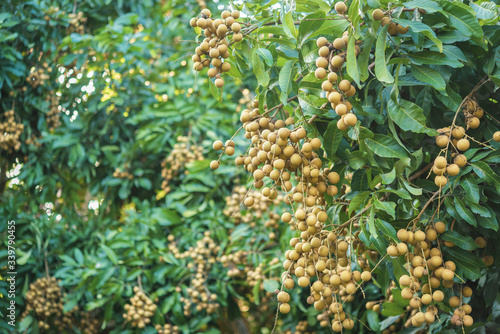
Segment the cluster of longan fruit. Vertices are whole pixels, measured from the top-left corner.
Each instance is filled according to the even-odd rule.
[[[381,26],[384,27],[387,25],[389,25],[387,32],[392,36],[395,36],[399,34],[403,35],[407,33],[409,30],[409,26],[405,27],[396,23],[392,21],[390,15],[388,16],[387,17],[383,10],[379,9],[375,9],[372,13],[372,16],[373,20],[377,21],[381,21]]]
[[[129,172],[127,171],[123,171],[119,168],[116,168],[113,173],[113,177],[116,178],[122,178],[133,179],[133,175]]]
[[[203,9],[199,16],[190,20],[191,27],[198,27],[204,30],[205,40],[196,48],[195,53],[192,57],[193,67],[196,71],[201,71],[204,67],[209,68],[207,73],[210,78],[215,78],[214,85],[219,88],[223,87],[224,81],[221,77],[221,73],[230,71],[231,65],[225,60],[230,56],[229,49],[230,43],[226,37],[232,34],[232,43],[241,41],[243,37],[241,30],[241,24],[235,21],[240,17],[240,12],[236,10],[230,11],[226,10],[221,13],[221,19],[211,19],[212,14],[209,9]]]
[[[324,37],[318,38],[316,42],[319,48],[318,53],[319,57],[316,61],[316,66],[315,75],[317,79],[324,80],[321,86],[322,90],[325,91],[326,97],[330,103],[332,109],[341,117],[337,123],[337,127],[341,130],[345,130],[349,127],[353,127],[357,122],[357,118],[352,112],[353,107],[348,98],[356,95],[356,89],[349,80],[340,78],[343,66],[346,60],[347,54],[347,47],[349,36],[346,31],[342,37],[337,38],[331,43]],[[355,44],[355,57],[360,53],[360,47]]]
[[[100,320],[94,317],[88,312],[84,312],[84,313],[80,321],[80,325],[79,326],[81,333],[86,334],[96,334],[100,333]]]
[[[76,306],[69,312],[63,312],[64,305],[63,300],[64,296],[58,284],[57,280],[53,277],[44,278],[46,277],[37,279],[34,283],[30,283],[30,288],[26,294],[26,310],[22,316],[23,318],[32,312],[38,323],[38,327],[42,330],[48,330],[56,328],[61,331],[69,328],[73,328],[74,320],[73,313],[79,308]]]
[[[50,102],[50,106],[49,110],[46,115],[46,120],[49,130],[50,131],[52,131],[56,128],[60,126],[60,117],[59,102],[59,98],[58,96],[54,94],[50,94],[49,97]]]
[[[20,149],[21,143],[19,139],[20,135],[24,130],[24,125],[21,123],[17,123],[15,119],[15,115],[14,110],[8,110],[3,113],[4,118],[0,125],[0,149],[7,151],[11,153]]]
[[[67,33],[70,34],[72,33],[83,34],[85,33],[84,29],[85,29],[84,25],[87,20],[86,16],[85,18],[83,12],[80,12],[76,13],[72,13],[68,14],[69,20],[69,25],[67,28]]]
[[[169,249],[173,254],[175,258],[182,259],[191,259],[186,267],[192,271],[194,278],[191,279],[187,292],[190,298],[181,297],[181,301],[184,305],[184,314],[188,317],[191,313],[191,308],[194,303],[197,312],[204,310],[209,314],[214,313],[220,306],[217,301],[218,295],[209,292],[206,286],[207,281],[210,270],[214,264],[219,262],[219,258],[218,254],[220,250],[220,246],[212,239],[210,231],[205,231],[203,238],[197,241],[195,247],[191,247],[184,252],[180,252],[177,246],[173,235],[169,235],[168,239],[171,243],[169,245]],[[180,291],[180,286],[178,290]]]
[[[286,330],[281,333],[285,334],[314,334],[317,332],[309,330],[308,331],[309,324],[307,320],[301,320],[303,321],[299,321],[295,327],[293,333],[292,330]]]
[[[29,74],[26,79],[29,84],[34,88],[35,88],[41,85],[43,86],[44,85],[46,81],[50,79],[50,75],[49,74],[52,70],[52,68],[48,68],[48,64],[47,63],[43,63],[42,67],[32,70]]]
[[[256,227],[257,223],[261,224],[265,227],[274,229],[278,229],[280,216],[276,213],[272,211],[272,207],[279,205],[283,202],[283,196],[279,195],[274,199],[272,200],[262,195],[262,193],[254,189],[248,190],[243,186],[237,186],[234,189],[232,194],[225,199],[226,205],[223,211],[224,215],[231,218],[235,224],[239,224],[243,223],[247,224],[251,227]],[[240,206],[243,202],[251,210],[243,211]],[[261,220],[264,220],[262,224]]]
[[[236,108],[236,112],[241,112],[241,109],[244,108],[252,108],[252,103],[253,99],[252,97],[249,89],[246,88],[241,90],[242,96],[239,100],[238,102],[238,106]]]
[[[187,164],[199,160],[203,160],[203,147],[190,143],[189,137],[185,136],[178,136],[173,148],[169,155],[161,163],[162,168],[161,175],[163,179],[162,188],[168,194],[171,190],[171,188],[168,183],[173,179],[178,176],[180,172],[184,169]]]
[[[174,326],[170,324],[166,324],[163,326],[162,326],[158,324],[155,327],[156,331],[157,329],[158,334],[179,334],[181,333],[179,328],[178,326]]]
[[[135,294],[130,300],[130,304],[125,304],[124,308],[126,312],[123,314],[123,318],[128,322],[130,322],[132,327],[143,328],[151,322],[151,318],[155,313],[157,309],[157,305],[137,286],[133,289]]]
[[[436,320],[438,309],[435,304],[445,302],[445,296],[444,289],[453,289],[455,285],[454,279],[456,275],[456,264],[452,261],[444,261],[440,246],[454,247],[453,243],[446,241],[442,243],[438,240],[438,236],[446,231],[446,225],[440,221],[428,226],[426,230],[407,231],[406,229],[397,230],[397,237],[400,242],[396,245],[390,245],[387,249],[387,253],[392,257],[404,256],[407,262],[406,266],[409,274],[399,277],[399,284],[402,288],[401,293],[402,298],[409,301],[410,316],[407,321],[406,326],[421,327],[424,323],[431,324]],[[465,310],[460,319],[460,325],[468,326],[472,325],[472,319],[469,315],[472,309],[469,305],[463,303],[461,297],[453,296],[446,302],[453,308],[461,307]],[[461,296],[468,297],[472,296],[472,290],[468,287],[462,288]]]

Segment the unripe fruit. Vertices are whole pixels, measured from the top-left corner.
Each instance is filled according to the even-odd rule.
[[[345,12],[346,12],[347,8],[345,4],[343,2],[339,2],[335,4],[335,9],[337,13],[342,14]]]
[[[383,19],[381,21],[381,25],[382,27],[386,26],[386,25],[391,23],[391,19],[388,17],[383,17]]]
[[[382,10],[380,9],[375,9],[372,13],[372,18],[376,21],[380,21],[384,18],[384,14]]]
[[[409,30],[409,26],[405,27],[402,27],[402,26],[398,24],[397,27],[397,32],[400,34],[406,34]]]

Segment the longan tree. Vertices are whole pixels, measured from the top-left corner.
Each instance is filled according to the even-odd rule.
[[[500,79],[498,7],[492,1],[472,2],[415,0],[407,2],[349,0],[344,2],[300,1],[293,4],[249,4],[238,10],[225,10],[218,14],[206,9],[189,22],[199,35],[192,59],[194,70],[212,78],[209,84],[215,99],[221,99],[225,76],[241,77],[251,69],[257,80],[253,104],[240,112],[241,125],[232,138],[223,138],[212,145],[221,155],[209,165],[215,170],[235,156],[234,163],[247,171],[252,179],[240,203],[251,209],[259,201],[253,194],[272,200],[281,195],[289,208],[280,213],[282,222],[294,232],[283,258],[282,285],[276,291],[280,314],[293,313],[295,319],[306,317],[303,301],[315,309],[307,321],[340,332],[356,328],[356,332],[370,330],[387,333],[413,326],[432,333],[451,328],[460,331],[495,320],[498,288],[497,250],[500,179],[499,173],[500,121],[497,90]],[[235,146],[235,136],[244,136],[248,147]]]

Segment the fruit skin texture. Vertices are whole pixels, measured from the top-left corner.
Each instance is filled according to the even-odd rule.
[[[380,9],[375,9],[372,13],[372,18],[377,21],[381,21],[384,17],[384,14],[382,10]]]

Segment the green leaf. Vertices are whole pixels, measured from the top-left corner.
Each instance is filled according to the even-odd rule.
[[[328,15],[329,20],[325,20],[321,26],[315,31],[310,34],[308,38],[312,38],[321,35],[331,35],[335,36],[342,35],[349,23],[343,16],[338,15]]]
[[[411,65],[411,70],[416,79],[429,84],[438,90],[446,90],[446,84],[443,78],[439,72],[429,67],[423,65],[419,66]]]
[[[388,113],[392,120],[402,129],[406,131],[410,131],[418,133],[425,133],[431,136],[437,135],[438,134],[436,130],[428,128],[425,123],[426,119],[421,108],[415,104],[409,101],[401,99],[398,103],[392,99],[388,103],[388,108],[387,106]]]
[[[298,31],[294,24],[293,13],[292,9],[289,10],[289,11],[284,14],[283,25],[284,30],[286,34],[290,37],[297,38],[298,35]]]
[[[456,247],[450,248],[445,248],[444,252],[447,257],[448,258],[454,261],[458,268],[460,268],[464,274],[465,278],[473,280],[477,279],[481,277],[481,269],[486,267],[484,263],[478,256],[471,252]]]
[[[75,248],[74,251],[75,258],[78,264],[82,265],[84,261],[84,258],[83,254],[79,248]]]
[[[424,10],[428,13],[432,13],[438,11],[442,9],[436,2],[437,1],[425,0],[415,0],[407,2],[406,2],[402,4],[404,6],[409,9],[419,8]]]
[[[355,40],[354,33],[350,32],[349,37],[347,51],[347,64],[346,66],[348,75],[356,82],[359,87],[360,85],[360,75],[358,67],[357,60],[355,53]]]
[[[477,223],[475,218],[471,211],[470,211],[462,200],[457,197],[454,197],[454,201],[456,206],[455,208],[457,212],[460,216],[463,219],[471,225],[475,227],[477,226]]]
[[[350,167],[356,170],[361,168],[365,165],[367,161],[366,157],[367,153],[362,151],[355,151],[348,154],[348,160]]]
[[[117,265],[118,263],[118,259],[114,251],[110,248],[104,244],[101,244],[101,247],[113,264]]]
[[[337,122],[334,120],[329,123],[327,128],[323,136],[323,146],[328,158],[332,160],[335,156],[335,154],[343,138],[342,131],[337,128]]]
[[[399,242],[398,238],[397,237],[397,233],[395,229],[392,225],[385,221],[378,219],[375,220],[375,225],[378,229],[382,231],[383,233],[382,235],[390,237],[394,242]]]
[[[371,193],[370,191],[365,191],[363,192],[362,192],[353,197],[349,204],[348,213],[349,217],[351,214],[351,213],[359,208],[363,205],[367,198]]]
[[[394,168],[389,172],[384,174],[381,174],[382,182],[383,184],[387,185],[391,183],[395,180],[396,176],[396,172]]]
[[[410,27],[411,30],[416,33],[421,33],[432,41],[437,46],[440,51],[443,49],[442,42],[436,35],[434,31],[427,25],[421,22],[417,21],[413,21],[401,19],[393,18],[392,20],[396,23],[400,24],[404,27]]]
[[[398,317],[405,312],[405,309],[401,306],[393,302],[384,302],[382,305],[381,315],[388,317],[394,316],[398,316]]]
[[[280,289],[280,285],[278,281],[265,279],[263,282],[264,290],[269,293],[274,293],[278,288],[278,290]]]
[[[287,100],[290,93],[292,89],[293,79],[292,81],[293,75],[293,68],[297,60],[288,60],[283,66],[279,74],[279,84],[281,91],[280,99],[283,104],[287,106]]]
[[[416,52],[408,54],[408,58],[412,61],[413,64],[418,65],[426,64],[431,65],[451,65],[449,60],[444,53],[440,53],[435,51],[422,51],[420,52]]]
[[[474,16],[466,9],[461,6],[455,2],[444,0],[440,0],[439,2],[443,9],[441,12],[443,12],[447,18],[448,22],[450,26],[455,28],[463,34],[468,37],[473,36],[478,38],[482,38],[483,32],[478,22]]]
[[[464,236],[455,231],[447,231],[439,237],[445,241],[449,241],[453,242],[456,246],[461,248],[465,250],[473,250],[477,248],[478,247],[474,240],[469,236]]]
[[[258,83],[263,86],[267,86],[270,80],[269,74],[268,73],[265,69],[265,67],[263,63],[260,58],[259,54],[257,53],[257,49],[253,49],[255,50],[251,53],[250,60],[252,65],[253,71],[256,76]]]
[[[367,33],[363,42],[363,47],[357,59],[358,64],[358,68],[360,71],[360,79],[361,81],[365,81],[369,76],[368,65],[370,58],[372,46],[375,40],[375,36],[371,33]]]
[[[466,195],[464,196],[469,200],[474,203],[479,203],[480,197],[479,189],[478,185],[474,176],[469,173],[468,173],[462,177],[461,178],[459,184],[465,191]]]
[[[302,44],[314,33],[327,21],[323,19],[327,18],[324,10],[320,10],[310,14],[304,17],[301,21],[299,25],[299,36],[300,44]]]
[[[375,54],[375,74],[378,80],[384,83],[390,84],[394,82],[394,79],[387,69],[386,62],[385,52],[386,48],[386,40],[387,32],[389,25],[385,25],[381,30],[377,38]]]
[[[377,209],[385,212],[392,216],[394,219],[395,217],[395,211],[396,203],[392,202],[389,202],[381,201],[376,197],[374,195],[373,199],[373,203],[375,208]]]
[[[379,156],[387,158],[399,158],[399,159],[407,157],[407,152],[398,144],[396,140],[388,136],[380,134],[375,134],[373,138],[364,139],[366,144],[373,152]]]
[[[498,11],[497,6],[494,2],[488,1],[480,3],[479,5],[471,1],[470,0],[469,4],[476,14],[477,19],[488,20],[493,19],[497,17],[498,17]]]
[[[473,167],[474,172],[482,179],[486,182],[492,185],[496,188],[499,193],[500,191],[500,176],[493,172],[493,171],[489,166],[489,165],[484,162],[480,161],[472,163],[471,164]]]
[[[498,221],[496,217],[496,213],[490,208],[488,206],[488,210],[490,214],[490,217],[484,217],[478,220],[479,221],[479,225],[484,228],[492,229],[496,231],[498,230],[499,226]]]

